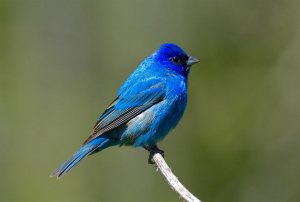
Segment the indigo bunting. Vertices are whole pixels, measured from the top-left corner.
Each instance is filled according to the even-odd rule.
[[[149,151],[149,157],[148,162],[152,163],[152,156],[157,152],[164,155],[164,151],[157,148],[157,143],[165,137],[171,129],[177,125],[183,114],[187,103],[187,81],[191,66],[200,61],[189,55],[182,49],[178,45],[167,43],[161,45],[159,49],[143,61],[129,77],[121,87],[115,99],[107,108],[97,121],[90,136],[84,142],[78,151],[68,160],[59,167],[51,176],[61,177],[86,157],[114,145],[131,145],[135,147],[142,147]]]

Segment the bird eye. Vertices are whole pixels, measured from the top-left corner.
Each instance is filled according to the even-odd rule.
[[[174,62],[176,64],[180,63],[181,61],[181,59],[180,58],[175,56],[176,57],[172,57],[171,59],[173,63]]]

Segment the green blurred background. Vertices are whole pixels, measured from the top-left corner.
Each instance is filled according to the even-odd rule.
[[[300,1],[267,0],[261,1],[234,0],[120,1],[61,0],[53,1],[1,0],[0,9],[0,201],[87,202],[110,201],[180,201],[153,166],[147,164],[148,153],[143,150],[128,147],[108,149],[87,159],[61,180],[57,181],[47,176],[72,154],[89,134],[97,118],[115,96],[119,87],[140,61],[158,48],[161,43],[172,42],[179,44],[189,53],[200,58],[201,62],[192,69],[189,81],[189,100],[187,110],[179,126],[160,145],[166,152],[166,160],[186,187],[202,200],[208,202],[226,201],[237,202],[269,201],[274,202],[296,202],[300,201],[300,37]]]

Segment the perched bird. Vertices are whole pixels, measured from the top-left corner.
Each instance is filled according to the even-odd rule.
[[[187,81],[191,66],[200,61],[189,55],[177,45],[169,43],[161,45],[159,49],[143,61],[133,73],[129,77],[121,87],[115,99],[107,108],[99,118],[95,125],[91,134],[78,151],[68,160],[59,167],[51,176],[61,177],[75,166],[85,157],[100,151],[108,147],[116,145],[132,145],[135,147],[142,147],[150,152],[148,162],[152,163],[152,156],[157,152],[164,155],[164,152],[157,147],[157,143],[165,137],[171,129],[177,125],[183,114],[187,103]]]

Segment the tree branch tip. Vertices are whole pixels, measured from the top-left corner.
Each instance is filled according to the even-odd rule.
[[[160,153],[157,153],[153,155],[152,159],[155,163],[157,168],[156,167],[156,171],[160,170],[163,175],[170,186],[173,190],[179,194],[179,199],[183,199],[184,201],[191,202],[202,202],[197,198],[183,186],[176,176],[173,173],[170,167],[168,166],[163,157]]]

